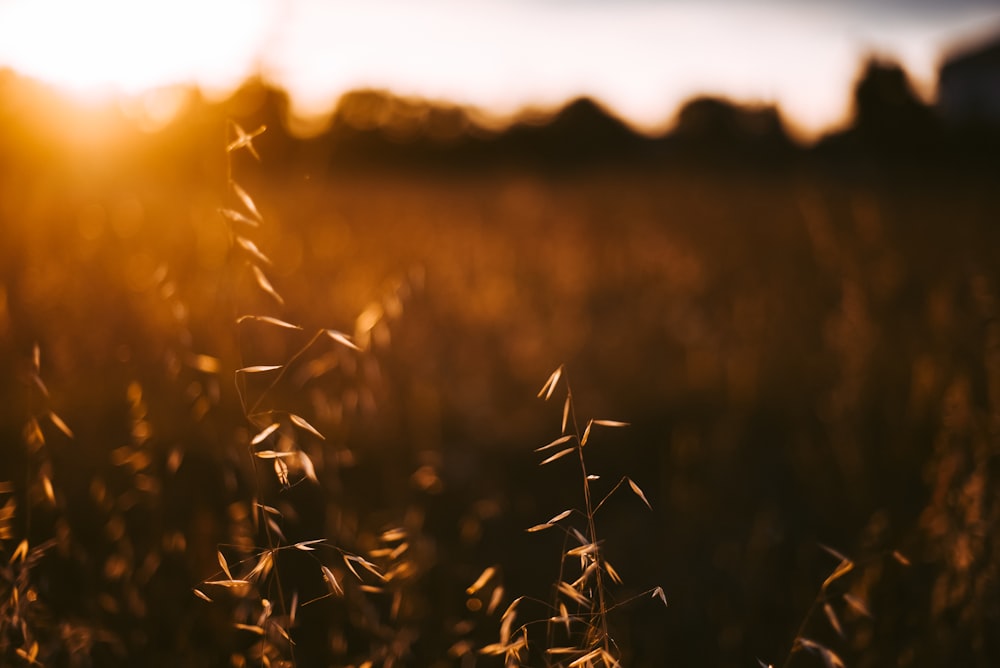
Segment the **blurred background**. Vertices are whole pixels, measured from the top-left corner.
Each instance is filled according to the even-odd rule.
[[[549,403],[535,397],[552,370],[563,364],[579,417],[628,421],[630,428],[596,431],[586,453],[602,494],[625,474],[641,486],[653,509],[627,493],[612,497],[596,518],[605,553],[623,579],[609,620],[625,666],[835,665],[823,651],[794,646],[797,637],[816,642],[851,666],[996,666],[1000,617],[997,471],[1000,419],[1000,231],[1000,8],[990,2],[791,3],[548,0],[404,3],[276,2],[135,4],[106,0],[82,3],[0,1],[0,427],[0,648],[5,662],[56,665],[278,665],[501,665],[475,650],[497,641],[502,610],[519,595],[550,601],[564,546],[559,535],[523,531],[582,501],[580,472],[570,457],[540,468],[535,449],[559,437],[564,385]],[[268,424],[246,417],[245,398],[263,408],[303,415],[325,438],[285,425],[274,443],[306,453],[316,476],[300,463],[283,480],[249,454],[251,438]],[[240,579],[279,543],[324,539],[316,550],[282,550],[250,591],[200,585],[230,569]],[[347,573],[341,551],[366,555],[399,576],[376,593],[362,591]],[[345,596],[317,599],[326,593],[321,564],[350,584]],[[326,327],[352,335],[361,352],[311,334]],[[283,366],[275,385],[237,368]],[[487,592],[465,590],[490,565],[499,569]],[[260,219],[228,184],[232,178],[251,197]],[[853,570],[824,585],[843,557]],[[288,329],[242,315],[265,316],[303,327]],[[668,608],[642,594],[661,585]],[[386,532],[399,527],[408,535],[404,550]],[[550,615],[541,604],[517,623]],[[249,152],[233,124],[254,135]]]

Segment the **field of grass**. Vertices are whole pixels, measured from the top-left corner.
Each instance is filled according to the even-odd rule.
[[[525,532],[568,508],[584,507],[576,456],[543,465],[538,448],[562,436],[563,384],[547,403],[536,396],[551,371],[563,364],[581,426],[590,418],[628,422],[629,428],[595,428],[585,452],[598,496],[628,475],[653,508],[624,485],[595,516],[601,551],[624,581],[609,588],[609,604],[639,597],[607,614],[616,656],[627,666],[835,665],[832,651],[849,666],[989,665],[997,659],[998,584],[996,465],[1000,402],[998,174],[860,160],[835,166],[805,157],[784,167],[626,167],[332,170],[314,160],[270,159],[266,133],[256,142],[262,163],[237,150],[227,168],[224,125],[207,121],[195,141],[143,140],[143,148],[112,151],[84,142],[24,144],[8,135],[0,165],[0,352],[4,361],[0,410],[0,654],[10,665],[267,665],[279,665],[502,665],[505,659],[479,651],[499,641],[504,610],[520,595],[515,626],[549,617],[563,552],[577,545],[557,530]],[[225,183],[228,168],[261,213],[259,227],[225,220],[221,206],[254,216]],[[543,651],[554,632],[532,631],[524,665],[572,661]],[[306,453],[312,469],[298,455],[253,457],[263,450]],[[361,350],[322,334],[325,328],[345,333]],[[283,304],[263,288],[252,267],[257,265]],[[491,565],[497,570],[480,589],[471,585]],[[387,582],[352,557],[370,559]],[[324,436],[289,421],[298,415]]]

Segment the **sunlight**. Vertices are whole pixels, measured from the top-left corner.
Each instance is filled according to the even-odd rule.
[[[926,99],[931,99],[941,49],[991,16],[1000,20],[1000,11],[955,12],[928,18],[917,13],[879,14],[834,3],[792,5],[776,0],[749,5],[729,0],[660,3],[526,2],[431,0],[419,3],[392,0],[356,4],[342,0],[248,0],[131,2],[127,0],[0,0],[0,64],[89,100],[105,100],[180,85],[195,85],[210,97],[221,98],[254,74],[290,92],[295,126],[320,128],[341,95],[357,88],[385,88],[399,94],[472,106],[486,117],[501,119],[529,107],[558,107],[581,94],[597,98],[639,130],[666,131],[679,106],[696,94],[721,96],[745,103],[778,105],[797,134],[806,139],[845,121],[861,60],[871,52],[900,60]],[[160,116],[171,100],[163,95],[153,100]]]
[[[83,99],[104,99],[116,95],[134,95],[150,89],[173,84],[195,84],[207,91],[227,92],[243,78],[251,74],[276,6],[267,0],[228,0],[206,3],[195,0],[174,0],[170,2],[131,2],[127,0],[90,0],[83,2],[54,0],[10,1],[0,4],[0,62],[24,74],[64,89]]]

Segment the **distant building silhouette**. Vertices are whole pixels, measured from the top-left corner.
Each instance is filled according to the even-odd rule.
[[[940,70],[938,85],[938,107],[943,117],[951,124],[967,125],[971,124],[1000,126],[1000,35],[991,41],[970,51],[964,52],[949,59]]]

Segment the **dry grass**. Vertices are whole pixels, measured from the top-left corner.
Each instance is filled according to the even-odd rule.
[[[399,620],[410,595],[409,583],[419,575],[420,567],[410,554],[411,531],[401,527],[384,530],[367,553],[371,560],[322,537],[292,541],[286,536],[294,529],[299,510],[287,504],[280,510],[282,494],[299,485],[322,487],[316,467],[306,448],[321,446],[327,438],[310,420],[284,405],[281,391],[292,381],[296,385],[313,384],[313,404],[319,399],[328,408],[339,399],[325,394],[327,375],[344,375],[366,351],[349,335],[330,327],[321,327],[302,343],[292,344],[290,356],[278,363],[248,364],[246,359],[262,329],[275,329],[293,336],[306,328],[270,314],[246,313],[237,296],[233,326],[238,332],[237,363],[233,372],[239,404],[248,426],[248,454],[255,486],[240,518],[251,523],[236,530],[233,542],[216,553],[222,570],[193,590],[197,597],[209,603],[224,595],[233,609],[233,628],[257,639],[231,658],[233,666],[254,665],[291,666],[297,663],[293,636],[299,610],[331,598],[342,600],[353,617],[352,625],[371,636],[368,649],[360,661],[378,659],[379,665],[391,666],[408,655],[406,634],[392,625]],[[236,284],[244,277],[279,308],[286,303],[268,275],[273,263],[251,236],[266,223],[251,196],[229,175],[232,204],[220,210],[230,237],[231,268]],[[299,590],[286,584],[285,564],[288,553],[303,554],[314,563],[316,579],[323,581],[324,593],[300,597]],[[363,347],[371,348],[370,332],[384,319],[384,310],[377,302],[356,318],[355,330]],[[235,123],[230,123],[233,138],[227,145],[227,155],[244,149],[259,159],[252,140],[266,130],[263,126],[248,133]],[[374,610],[368,597],[390,601],[387,619]],[[224,550],[239,558],[231,569]],[[211,363],[208,372],[222,372],[221,364]],[[342,653],[348,657],[356,651],[344,646]],[[355,544],[357,536],[340,536]]]
[[[531,526],[526,532],[533,533],[554,529],[562,531],[565,537],[559,568],[559,578],[553,586],[552,601],[547,604],[536,598],[518,597],[502,612],[499,641],[480,648],[479,653],[489,656],[503,656],[507,666],[533,665],[570,666],[620,666],[620,650],[609,630],[608,616],[612,611],[632,601],[649,596],[668,605],[663,589],[658,586],[620,601],[612,599],[611,585],[622,585],[622,579],[606,557],[597,530],[597,513],[618,489],[626,483],[634,495],[649,508],[649,502],[641,488],[631,478],[623,477],[596,502],[594,486],[601,480],[601,476],[588,471],[584,448],[590,443],[593,428],[626,428],[629,423],[606,419],[590,419],[581,432],[569,383],[561,366],[550,375],[537,396],[549,401],[561,385],[565,392],[559,437],[534,451],[544,454],[539,466],[547,466],[569,455],[576,454],[582,487],[582,507],[563,510],[542,523]],[[496,575],[496,567],[488,567],[466,591],[467,595],[488,597],[487,614],[493,614],[504,595],[503,585],[492,582]],[[545,629],[544,642],[529,637],[529,628],[540,622],[530,622],[514,625],[522,608],[530,601],[542,603],[547,613],[540,623]],[[575,520],[583,523],[578,529]]]
[[[378,173],[329,175],[320,164],[268,162],[267,134],[233,133],[227,142],[238,188],[219,155],[172,163],[182,151],[131,158],[127,168],[95,155],[27,161],[0,183],[0,215],[8,233],[0,250],[0,349],[9,362],[3,391],[0,502],[1,663],[57,665],[364,665],[541,665],[744,665],[789,657],[789,665],[992,665],[997,551],[988,529],[995,523],[995,313],[997,200],[982,181],[876,172],[767,174],[701,172],[537,174],[529,170],[441,176]],[[545,384],[548,405],[530,404],[538,382],[560,358],[575,372],[572,400],[562,377]],[[836,567],[816,542],[840,546],[855,568],[824,583]],[[517,444],[551,433],[533,461]],[[576,420],[577,404],[620,419]],[[670,594],[670,608],[651,598],[657,584]]]

